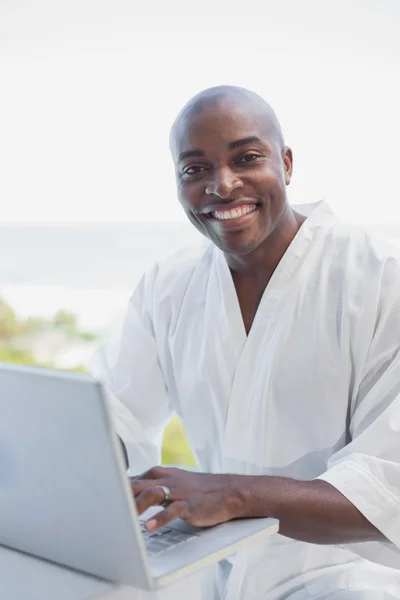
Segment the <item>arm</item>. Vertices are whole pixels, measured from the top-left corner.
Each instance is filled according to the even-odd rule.
[[[129,301],[123,322],[118,333],[107,343],[99,348],[92,361],[91,368],[92,374],[103,383],[104,388],[112,414],[114,427],[123,445],[122,449],[124,458],[134,472],[139,472],[160,461],[163,429],[172,416],[164,375],[159,362],[158,348],[154,333],[151,310],[153,279],[152,272],[144,277]]]
[[[307,542],[321,544],[340,544],[381,540],[386,538],[360,513],[357,508],[336,489],[325,481],[320,480],[308,481],[299,481],[291,479],[278,477],[248,476],[245,484],[239,487],[239,492],[243,498],[243,506],[240,516],[247,517],[270,516],[280,520],[280,533],[285,536]]]
[[[302,481],[280,477],[193,473],[176,469],[156,467],[133,480],[132,487],[136,498],[139,514],[152,505],[162,504],[165,496],[159,485],[166,485],[171,491],[172,502],[147,525],[150,530],[164,525],[178,516],[193,525],[208,526],[237,518],[256,517],[272,517],[280,520],[280,533],[288,537],[311,543],[326,544],[341,544],[353,542],[384,540],[384,536],[359,512],[357,508],[329,483],[320,480]]]

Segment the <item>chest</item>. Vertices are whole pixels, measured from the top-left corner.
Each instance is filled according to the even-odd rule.
[[[352,375],[352,366],[348,315],[343,302],[332,311],[332,296],[324,306],[324,299],[313,294],[288,288],[285,294],[263,298],[249,335],[245,334],[239,306],[229,306],[221,297],[216,309],[215,298],[208,298],[206,293],[189,317],[180,321],[167,342],[172,364],[170,389],[175,389],[175,408],[182,419],[192,446],[212,470],[226,469],[244,473],[263,473],[300,477],[316,476],[323,471],[329,457],[346,442]]]
[[[250,331],[258,309],[268,283],[268,279],[258,282],[248,278],[240,278],[236,276],[233,279],[234,286],[241,318],[242,319],[246,335],[249,335]]]

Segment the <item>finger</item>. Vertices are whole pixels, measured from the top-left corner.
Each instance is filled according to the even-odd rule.
[[[183,517],[186,509],[186,502],[182,501],[175,501],[170,504],[163,510],[158,513],[146,522],[146,527],[149,531],[153,531],[167,524],[171,521],[179,517]]]
[[[163,504],[165,499],[165,494],[162,488],[156,486],[154,487],[148,487],[143,490],[135,499],[137,511],[139,515],[141,514],[151,506],[158,506]]]
[[[138,475],[132,478],[131,479],[135,481],[145,480],[158,479],[165,476],[168,470],[167,468],[159,466],[155,466],[141,474]]]
[[[150,489],[164,485],[170,487],[170,481],[168,484],[165,480],[159,479],[161,480],[142,480],[134,482],[132,481],[130,482],[132,491],[135,497],[142,493],[146,489]]]

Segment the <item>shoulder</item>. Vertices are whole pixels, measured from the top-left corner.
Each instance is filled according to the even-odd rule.
[[[379,235],[374,235],[365,228],[343,222],[336,216],[325,201],[312,204],[293,206],[297,211],[308,217],[305,225],[308,237],[313,240],[313,250],[310,254],[316,259],[316,264],[320,263],[325,272],[334,270],[337,275],[351,275],[353,279],[362,278],[372,273],[389,272],[400,274],[400,249]]]
[[[183,296],[195,277],[203,275],[203,279],[206,277],[211,265],[213,253],[213,245],[207,240],[201,240],[182,248],[157,263],[145,273],[143,280],[146,296],[151,296],[154,302],[161,303],[166,299],[170,301],[179,301]]]
[[[362,227],[342,223],[338,221],[329,230],[326,237],[326,244],[334,250],[337,257],[342,261],[342,265],[345,270],[353,269],[353,276],[359,275],[364,277],[368,274],[391,274],[400,277],[400,248],[398,248],[382,237],[372,234]]]
[[[400,323],[398,317],[400,310],[400,249],[393,245],[382,237],[375,235],[360,227],[345,224],[338,222],[328,232],[325,251],[333,257],[332,264],[334,271],[340,276],[333,278],[341,281],[341,289],[346,290],[351,299],[352,308],[357,306],[359,310],[355,312],[360,319],[362,315],[372,317],[377,322],[385,315],[395,320],[394,326],[397,331]]]

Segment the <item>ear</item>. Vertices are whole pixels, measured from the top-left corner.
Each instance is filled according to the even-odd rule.
[[[292,151],[289,147],[285,146],[282,151],[282,156],[284,168],[285,178],[285,183],[287,187],[290,183],[291,179],[293,170],[293,155]]]

